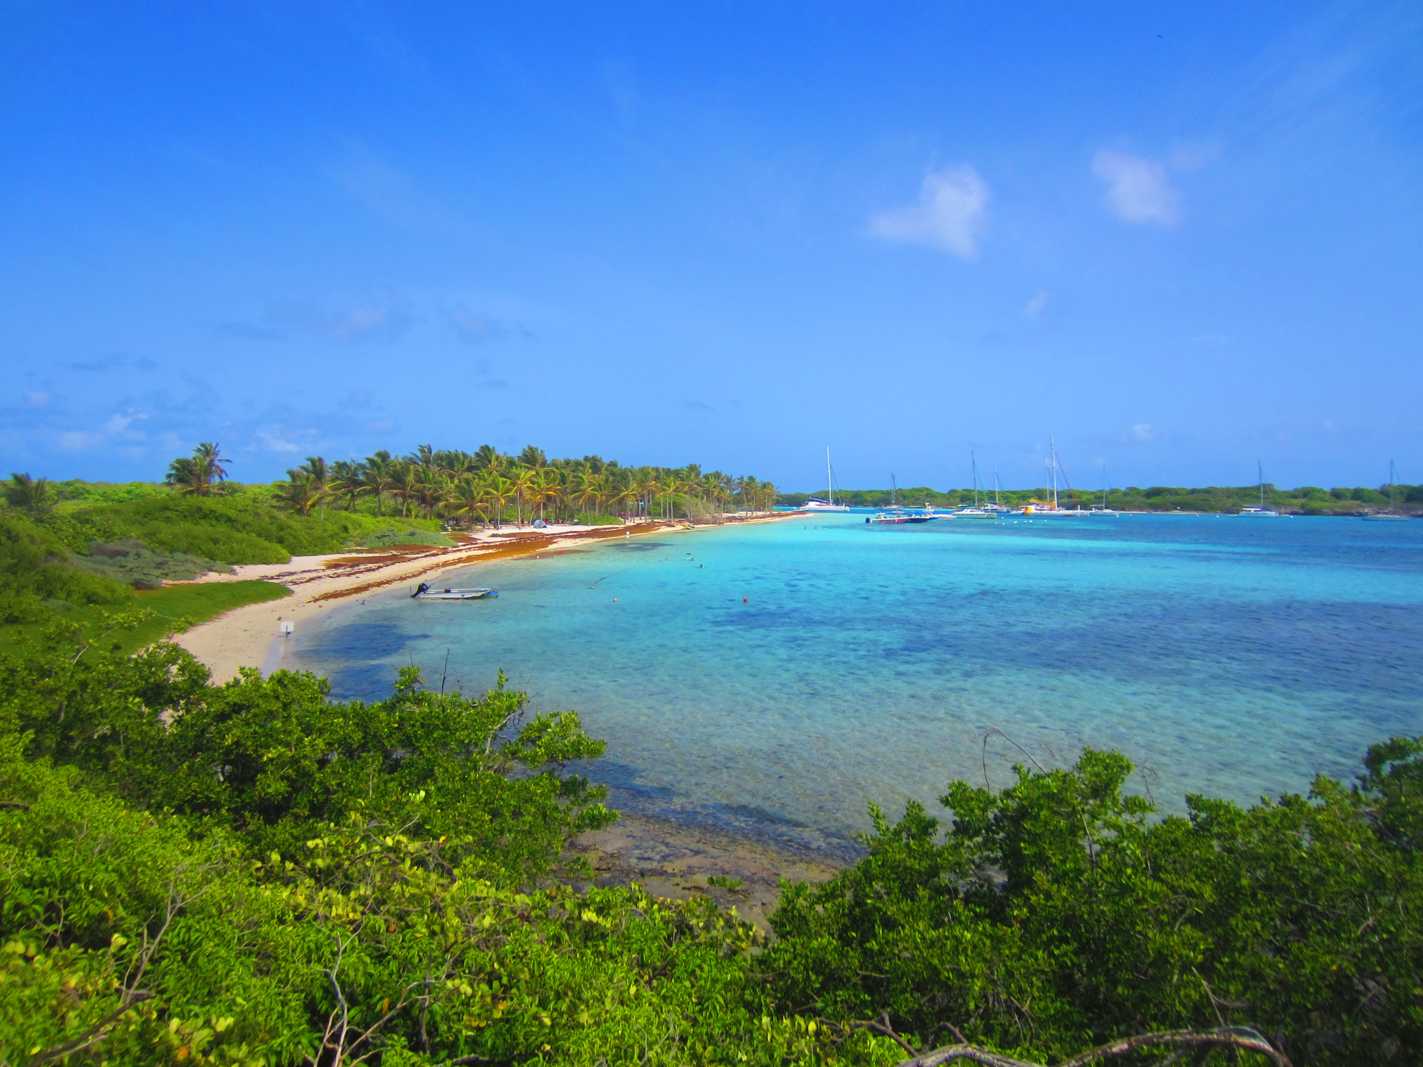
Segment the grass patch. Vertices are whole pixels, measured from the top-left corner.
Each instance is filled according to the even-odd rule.
[[[86,553],[75,555],[73,562],[85,570],[120,581],[139,589],[158,589],[165,580],[191,580],[210,570],[231,573],[231,566],[179,552],[155,552],[140,541],[130,539],[111,543],[95,542]]]
[[[438,530],[409,527],[397,528],[378,530],[361,538],[361,547],[374,548],[385,548],[410,545],[418,545],[436,547],[451,547],[457,543],[453,537]]]
[[[171,586],[155,590],[139,590],[134,593],[136,606],[154,614],[124,632],[119,643],[127,650],[133,650],[175,633],[180,632],[232,609],[252,604],[274,601],[290,595],[290,590],[280,584],[263,581],[233,581]]]

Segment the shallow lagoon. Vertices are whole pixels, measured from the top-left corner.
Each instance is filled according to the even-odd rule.
[[[398,589],[338,608],[297,635],[282,664],[328,672],[337,696],[374,698],[388,693],[396,668],[415,661],[438,686],[448,650],[448,684],[472,692],[492,685],[500,668],[540,711],[574,707],[609,750],[588,772],[612,787],[614,804],[646,815],[717,827],[816,852],[845,855],[872,799],[893,814],[911,797],[932,805],[953,776],[982,782],[986,745],[990,780],[1003,785],[1019,753],[989,729],[997,727],[1044,762],[1068,763],[1083,746],[1119,748],[1138,764],[1137,784],[1170,811],[1192,790],[1248,801],[1264,793],[1305,790],[1315,770],[1351,777],[1367,744],[1394,733],[1423,733],[1423,522],[1377,523],[1337,519],[1138,516],[943,522],[914,527],[871,528],[853,514],[631,539],[588,550],[449,573],[449,584],[495,584],[500,600],[459,604],[417,603]]]

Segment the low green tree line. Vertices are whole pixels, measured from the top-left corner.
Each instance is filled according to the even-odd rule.
[[[1059,490],[1059,507],[1087,509],[1101,504],[1118,511],[1230,513],[1261,504],[1259,486],[1233,487],[1128,487],[1108,490],[1067,488]],[[1361,515],[1393,510],[1411,514],[1423,514],[1423,485],[1398,484],[1393,486],[1279,489],[1267,483],[1264,496],[1265,505],[1280,511],[1309,515]],[[936,507],[952,507],[994,500],[1015,508],[1052,499],[1045,489],[979,490],[968,488],[938,490],[921,486],[897,489],[836,489],[836,501],[854,506],[886,508],[895,500],[905,506],[918,506],[926,502]],[[781,506],[799,507],[816,494],[782,492],[775,501]]]

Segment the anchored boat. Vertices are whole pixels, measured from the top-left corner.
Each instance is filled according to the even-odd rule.
[[[491,588],[455,588],[433,589],[428,583],[422,582],[411,595],[411,599],[449,601],[458,601],[497,598],[498,592]]]

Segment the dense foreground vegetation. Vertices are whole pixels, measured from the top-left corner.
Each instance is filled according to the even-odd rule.
[[[942,820],[912,804],[897,822],[877,812],[862,860],[823,886],[787,885],[768,938],[706,899],[665,902],[632,887],[583,890],[565,841],[612,819],[602,792],[569,769],[603,752],[570,711],[530,717],[521,695],[503,687],[478,697],[432,692],[408,669],[385,701],[337,703],[311,674],[246,675],[218,688],[184,651],[150,642],[215,606],[284,593],[265,583],[134,589],[132,569],[239,561],[245,555],[297,551],[357,538],[439,536],[435,521],[329,508],[302,515],[256,489],[199,492],[64,484],[0,510],[0,1063],[497,1063],[898,1063],[914,1051],[964,1042],[1042,1064],[1126,1035],[1187,1030],[1269,1043],[1299,1064],[1416,1063],[1423,1055],[1423,739],[1386,741],[1368,752],[1357,783],[1318,779],[1310,794],[1247,807],[1190,797],[1186,816],[1158,817],[1128,789],[1130,764],[1117,754],[1086,751],[1073,768],[1024,767],[1003,791],[950,782]],[[1267,1062],[1258,1054],[1166,1045],[1164,1037],[1131,1053],[1126,1062]]]
[[[1265,486],[1265,504],[1280,511],[1309,515],[1359,515],[1391,510],[1423,515],[1423,485],[1360,487],[1279,489],[1269,484]],[[1159,486],[1146,488],[1129,487],[1107,491],[1106,505],[1115,510],[1137,511],[1230,513],[1261,502],[1258,486],[1189,488]],[[927,487],[910,487],[897,490],[898,502],[915,507],[927,501],[936,507],[954,507],[975,501],[973,489],[934,490]],[[886,507],[894,497],[890,489],[836,489],[836,501],[858,506]],[[996,497],[1006,506],[1017,507],[1051,498],[1049,492],[1041,488],[1028,490],[979,491],[978,498],[991,501]],[[1087,508],[1103,503],[1103,490],[1063,488],[1058,495],[1061,508]],[[776,503],[787,506],[800,506],[814,493],[782,493]]]
[[[966,1040],[1041,1063],[1113,1037],[1148,1031],[1250,1027],[1300,1063],[1417,1062],[1423,1033],[1423,743],[1397,740],[1373,749],[1356,786],[1319,779],[1311,794],[1248,808],[1192,797],[1188,816],[1152,820],[1147,802],[1126,792],[1127,760],[1087,751],[1072,769],[1024,769],[1002,793],[953,782],[944,824],[914,805],[894,824],[878,815],[864,859],[824,886],[787,886],[770,941],[708,901],[656,901],[634,887],[576,891],[561,852],[567,836],[610,820],[601,792],[566,767],[602,752],[569,712],[527,718],[522,696],[502,687],[477,698],[427,691],[408,669],[387,701],[332,703],[321,679],[288,672],[211,687],[201,666],[170,645],[125,657],[58,625],[40,651],[0,661],[0,1062],[155,1063],[895,1063],[914,1049]]]

